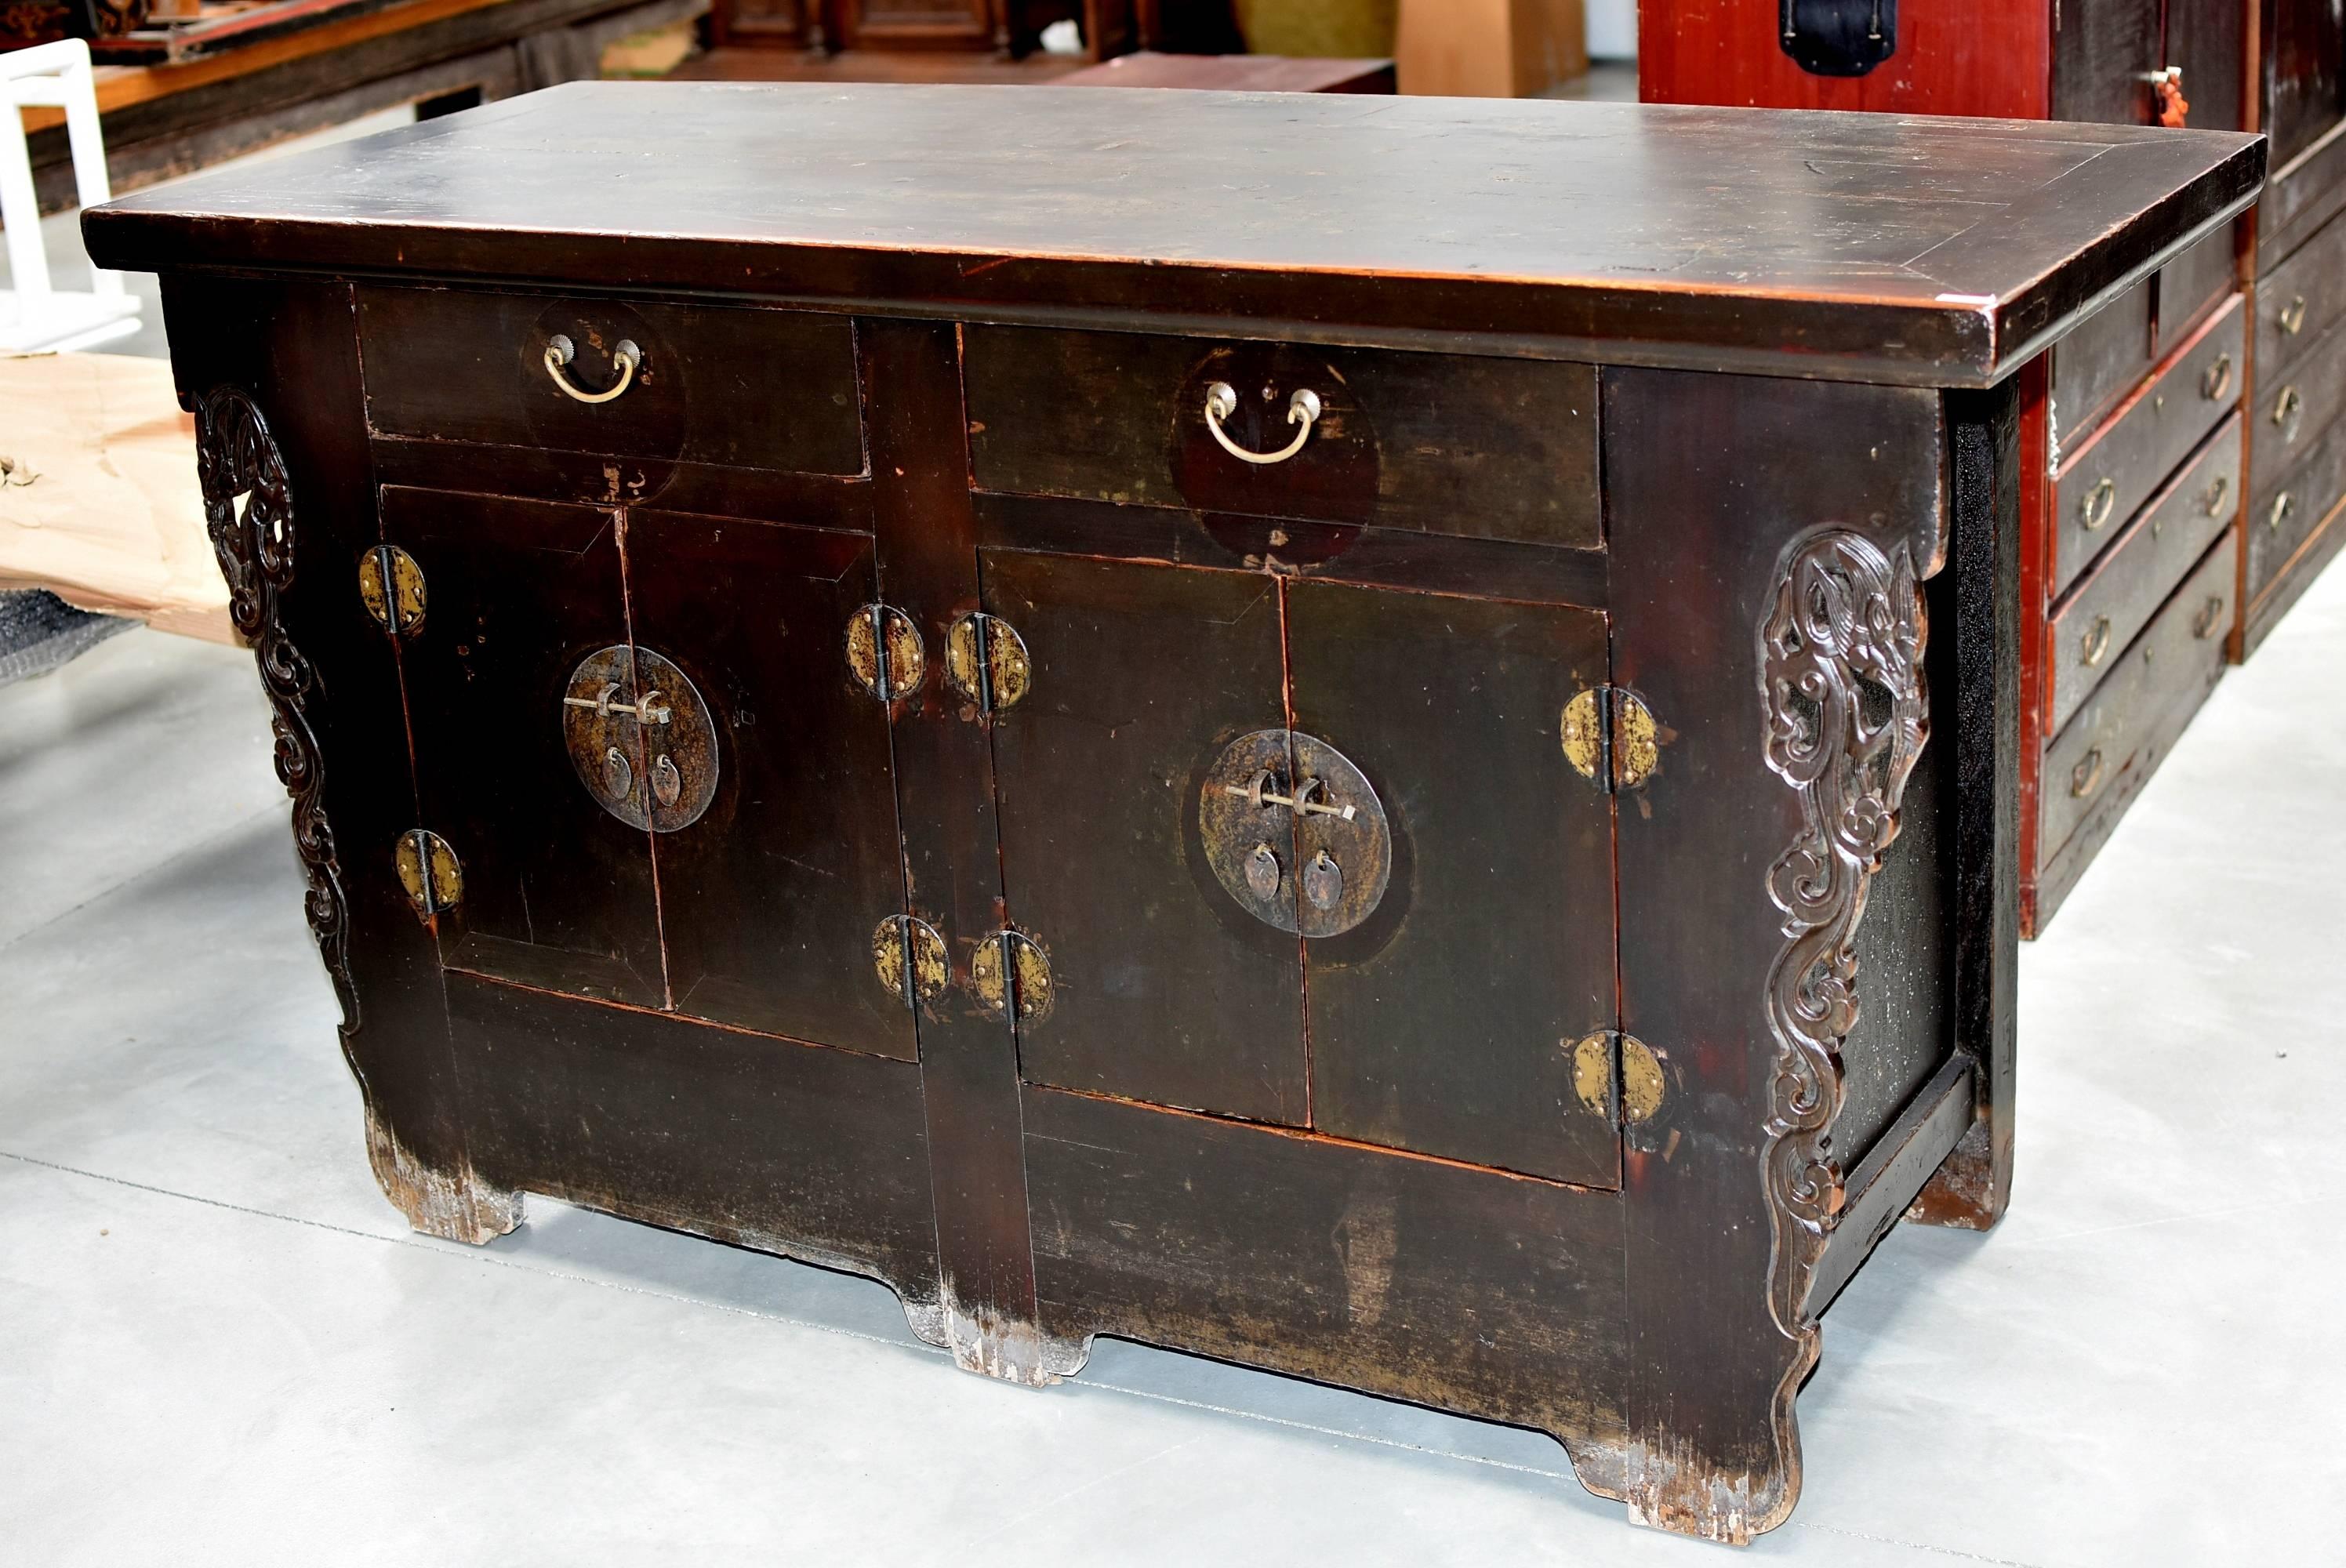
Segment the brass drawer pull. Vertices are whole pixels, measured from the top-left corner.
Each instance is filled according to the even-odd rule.
[[[2271,416],[2271,423],[2277,426],[2288,426],[2300,411],[2302,400],[2298,388],[2294,384],[2283,387],[2278,397]]]
[[[2212,518],[2219,515],[2229,495],[2230,482],[2229,474],[2219,474],[2207,493],[2203,502],[2204,514]]]
[[[2084,527],[2089,532],[2096,531],[2109,522],[2115,507],[2116,485],[2114,478],[2104,476],[2080,501],[2080,514]]]
[[[2098,748],[2093,748],[2072,769],[2069,791],[2074,798],[2082,798],[2093,792],[2101,781],[2104,769],[2103,754]]]
[[[2227,603],[2222,596],[2211,596],[2192,623],[2192,630],[2196,640],[2205,640],[2214,634]]]
[[[1205,419],[1211,434],[1226,452],[1243,462],[1260,465],[1276,464],[1294,457],[1306,444],[1321,412],[1321,400],[1310,389],[1298,390],[1290,400],[1288,423],[1300,426],[1290,443],[1276,453],[1265,453],[1251,452],[1236,444],[1222,428],[1221,421],[1237,412],[1239,395],[1228,382],[1216,382],[1208,389],[1204,407]]]
[[[2224,352],[2205,370],[2200,380],[2200,389],[2203,398],[2211,401],[2221,400],[2231,388],[2233,378],[2233,362],[2229,352]]]
[[[1273,774],[1267,769],[1259,771],[1248,786],[1227,785],[1224,793],[1246,799],[1258,809],[1273,806],[1286,807],[1304,814],[1322,814],[1337,817],[1345,821],[1354,820],[1356,807],[1312,799],[1313,796],[1324,791],[1324,781],[1317,778],[1306,778],[1293,797],[1271,792],[1276,783]]]
[[[554,383],[567,396],[582,403],[594,404],[607,403],[619,397],[628,389],[642,358],[642,351],[633,341],[622,339],[613,350],[613,361],[618,372],[617,379],[609,388],[597,393],[584,391],[570,381],[565,370],[576,357],[576,346],[566,335],[556,334],[550,338],[545,350],[544,363]]]
[[[2294,499],[2290,493],[2283,492],[2277,495],[2269,509],[2268,524],[2270,530],[2278,531],[2294,509]]]
[[[612,700],[620,688],[617,682],[605,682],[595,697],[566,696],[563,698],[565,705],[595,710],[597,716],[607,718],[615,714],[631,716],[646,725],[665,725],[671,719],[671,709],[660,701],[660,693],[656,689],[647,691],[637,704],[616,702]]]
[[[2098,616],[2094,621],[2084,636],[2081,650],[2083,663],[2088,669],[2096,667],[2106,655],[2111,638],[2111,624],[2107,616]]]
[[[2283,335],[2295,336],[2300,332],[2304,324],[2308,302],[2304,295],[2298,294],[2291,299],[2280,313],[2278,320]]]

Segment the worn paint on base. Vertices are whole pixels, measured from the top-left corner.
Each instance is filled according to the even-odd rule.
[[[384,1195],[419,1233],[479,1246],[517,1228],[523,1218],[522,1194],[489,1187],[468,1168],[457,1174],[444,1173],[421,1163],[368,1106],[366,1110],[366,1138],[370,1165]]]

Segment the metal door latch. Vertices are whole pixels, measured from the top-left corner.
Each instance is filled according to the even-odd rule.
[[[706,812],[715,798],[721,770],[712,716],[693,682],[678,665],[650,649],[616,644],[589,655],[574,671],[560,702],[564,738],[577,778],[602,809],[631,826],[668,833],[689,826]]]
[[[1198,831],[1207,864],[1234,901],[1254,917],[1282,931],[1315,939],[1338,935],[1365,922],[1382,901],[1391,879],[1393,853],[1391,824],[1376,791],[1357,766],[1316,736],[1280,729],[1251,732],[1229,743],[1206,774],[1198,797]],[[1291,854],[1300,871],[1290,878],[1283,856]]]
[[[1865,76],[1895,53],[1897,41],[1897,0],[1780,0],[1779,44],[1784,53],[1810,74],[1842,77]]]

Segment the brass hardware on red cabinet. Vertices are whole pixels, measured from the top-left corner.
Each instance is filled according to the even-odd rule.
[[[2097,616],[2085,635],[2080,650],[2082,661],[2087,668],[2096,667],[2106,655],[2112,634],[2111,623],[2107,616]]]
[[[1574,1081],[1576,1095],[1586,1108],[1601,1116],[1625,1124],[1643,1122],[1658,1111],[1666,1091],[1666,1076],[1658,1054],[1637,1037],[1614,1031],[1600,1031],[1583,1037],[1574,1047]]]
[[[2285,336],[2297,336],[2303,328],[2308,302],[2304,295],[2299,294],[2292,297],[2278,315],[2278,324]]]
[[[2192,623],[2192,631],[2196,639],[2206,640],[2217,631],[2226,605],[2225,599],[2220,596],[2210,596]]]
[[[2221,354],[2204,370],[2200,381],[2200,391],[2204,400],[2219,401],[2230,391],[2233,380],[2233,362],[2229,351]]]
[[[2103,777],[2104,759],[2100,748],[2093,747],[2073,769],[2070,782],[2070,792],[2073,798],[2083,798],[2093,792],[2098,786]]]
[[[1573,768],[1607,793],[1637,787],[1654,772],[1658,764],[1660,729],[1651,711],[1634,693],[1621,687],[1606,686],[1583,689],[1565,707],[1560,724],[1561,747]]]
[[[2293,384],[2282,388],[2276,400],[2270,417],[2273,424],[2283,429],[2286,433],[2284,439],[2293,439],[2295,422],[2302,408],[2302,397],[2298,388]]]
[[[2115,479],[2106,475],[2080,500],[2079,508],[2083,525],[2089,532],[2097,531],[2110,521],[2114,511],[2116,489]]]
[[[2293,510],[2295,504],[2293,495],[2285,490],[2278,494],[2269,507],[2267,522],[2270,530],[2278,531]]]
[[[2218,474],[2214,482],[2203,497],[2203,508],[2206,515],[2212,517],[2218,516],[2229,496],[2231,482],[2229,474]]]

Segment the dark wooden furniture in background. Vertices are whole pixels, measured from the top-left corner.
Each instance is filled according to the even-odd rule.
[[[1648,102],[1767,106],[2262,130],[2271,137],[2272,178],[2253,215],[2111,303],[2050,358],[2048,375],[2025,392],[2024,532],[2024,933],[2034,936],[2058,906],[2222,673],[2210,647],[2196,639],[2158,658],[2168,622],[2209,615],[2198,551],[2240,518],[2225,623],[2231,657],[2246,657],[2346,539],[2346,22],[2332,0],[1901,0],[1890,33],[1894,50],[1863,74],[1836,76],[1804,68],[1783,41],[1781,0],[1729,0],[1699,10],[1648,0],[1641,8],[1640,92]],[[1837,0],[1801,0],[1796,17],[1813,34],[1839,10],[1872,14]]]
[[[1087,58],[1096,61],[1138,46],[1140,20],[1135,0],[715,0],[710,11],[710,43],[717,47],[771,47],[827,50],[999,51],[1021,58],[1037,48],[1043,29],[1064,19],[1080,23]]]
[[[217,34],[173,63],[97,66],[96,85],[113,188],[124,192],[406,103],[430,114],[596,75],[605,48],[631,35],[700,15],[709,0],[410,0],[348,5],[294,0],[234,35],[234,47]],[[26,110],[24,117],[43,209],[58,210],[75,200],[69,153],[60,110]]]
[[[1222,55],[1169,54],[1146,50],[1114,57],[1052,79],[1056,86],[1157,87],[1232,91],[1392,94],[1397,90],[1394,62],[1388,58],[1319,59],[1240,54]]]
[[[1984,1227],[2003,1211],[2011,1174],[2020,378],[2096,301],[2145,283],[2246,207],[2264,168],[2256,138],[1595,105],[1164,93],[577,86],[96,209],[84,229],[101,264],[162,270],[178,386],[197,418],[211,530],[273,704],[317,938],[339,992],[376,1175],[419,1228],[483,1242],[517,1224],[525,1189],[879,1277],[964,1368],[1036,1384],[1075,1372],[1096,1333],[1189,1349],[1556,1433],[1586,1482],[1651,1524],[1738,1542],[1786,1518],[1801,1480],[1794,1407],[1828,1303],[1899,1215]]]

